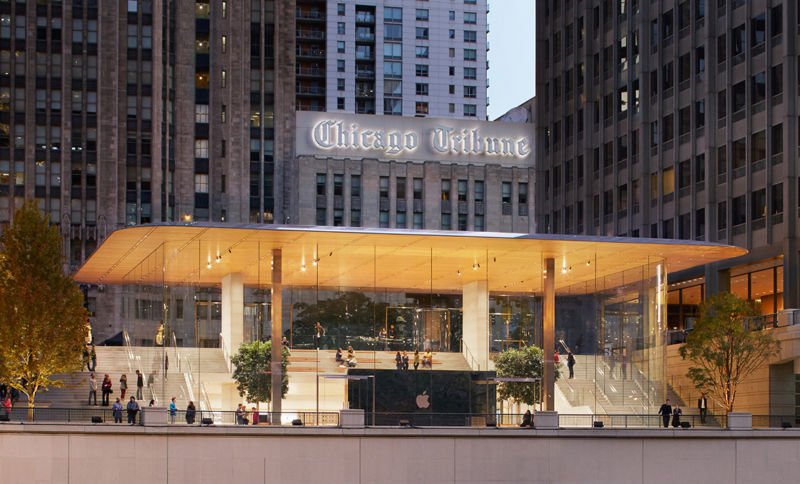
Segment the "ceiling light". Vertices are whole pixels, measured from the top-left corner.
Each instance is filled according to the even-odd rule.
[[[304,263],[301,267],[301,271],[305,272],[306,270],[306,266]]]

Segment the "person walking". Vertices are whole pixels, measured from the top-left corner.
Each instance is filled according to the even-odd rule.
[[[702,392],[700,397],[698,400],[698,406],[700,417],[700,423],[705,425],[706,421],[708,408],[707,407],[708,403],[704,392]]]
[[[89,380],[89,400],[87,405],[92,405],[92,399],[94,399],[94,405],[97,406],[96,399],[97,386],[97,382],[94,373],[91,372]]]
[[[420,356],[418,348],[416,349],[415,350],[413,359],[413,363],[415,370],[417,370],[419,366],[420,362]]]
[[[177,413],[177,411],[176,398],[172,397],[169,407],[170,423],[174,425]]]
[[[121,392],[120,397],[123,401],[125,398],[126,391],[128,387],[127,382],[127,378],[126,374],[122,374],[119,381],[120,381],[120,390]]]
[[[567,363],[569,371],[569,379],[573,379],[574,377],[574,367],[576,363],[574,356],[572,352],[573,351],[568,351]]]
[[[670,421],[670,417],[672,416],[672,408],[670,404],[670,400],[668,398],[663,405],[659,408],[658,414],[662,416],[663,427],[668,429]]]
[[[142,395],[144,383],[144,378],[139,369],[136,370],[137,380],[137,387],[136,398],[137,400],[141,400],[143,399]]]
[[[191,401],[190,401],[185,412],[185,415],[186,423],[190,425],[194,424],[196,415],[196,408],[193,402]]]
[[[321,345],[322,339],[325,335],[325,329],[321,325],[319,321],[317,321],[314,328],[314,344],[316,349],[321,349]]]
[[[129,401],[127,405],[127,410],[128,424],[134,425],[136,421],[136,415],[139,410],[139,406],[136,401],[135,397],[131,396]]]
[[[96,371],[95,370],[97,362],[97,356],[94,343],[93,345],[92,343],[90,354],[90,362],[91,366],[89,369],[90,372]]]
[[[122,410],[123,408],[121,404],[120,398],[116,398],[115,402],[112,406],[112,412],[114,420],[114,423],[122,423]]]
[[[109,404],[110,394],[113,392],[112,387],[112,383],[109,375],[105,373],[104,379],[101,386],[102,396],[102,406],[108,406]]]
[[[91,365],[90,354],[88,345],[85,345],[82,351],[82,364],[86,366],[87,367],[87,371],[92,371],[91,369]]]

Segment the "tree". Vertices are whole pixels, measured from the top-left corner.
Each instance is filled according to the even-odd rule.
[[[533,345],[516,349],[510,348],[496,356],[494,360],[498,378],[542,378],[544,366],[544,353],[542,349]],[[534,384],[530,382],[504,382],[499,385],[499,397],[503,400],[512,400],[517,403],[533,405],[541,400],[541,384]],[[559,378],[559,369],[555,368],[555,380]]]
[[[64,382],[53,376],[78,371],[81,365],[80,357],[87,333],[87,312],[83,304],[83,295],[78,286],[63,270],[64,261],[60,236],[56,227],[31,203],[27,203],[20,209],[15,211],[13,223],[0,238],[0,349],[0,379],[27,396],[31,419],[37,393],[52,387],[63,387]]]
[[[240,396],[245,396],[248,403],[270,402],[272,398],[271,390],[271,341],[264,342],[256,341],[251,343],[243,343],[240,347],[238,352],[231,359],[234,366],[233,379],[237,382],[237,386]],[[281,393],[284,397],[288,391],[288,376],[287,371],[289,352],[287,348],[283,347],[281,367],[282,371],[282,383]]]
[[[775,340],[767,330],[750,331],[746,319],[754,315],[754,308],[746,301],[730,293],[725,292],[716,294],[706,299],[701,305],[699,318],[687,338],[686,344],[680,348],[681,358],[689,360],[692,364],[687,373],[697,388],[722,402],[727,413],[733,411],[737,388],[739,384],[769,359],[777,355],[780,350],[780,342]]]

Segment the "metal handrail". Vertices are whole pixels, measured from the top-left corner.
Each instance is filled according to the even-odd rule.
[[[474,369],[476,371],[480,371],[480,364],[469,349],[467,344],[461,339],[462,349],[462,354],[464,354],[465,358],[468,358],[468,363],[470,364],[470,368]]]
[[[225,360],[228,371],[228,373],[232,373],[233,371],[232,367],[231,356],[226,348],[225,343],[224,337],[222,333],[219,334],[220,340],[220,345],[222,349],[223,353],[224,360]]]

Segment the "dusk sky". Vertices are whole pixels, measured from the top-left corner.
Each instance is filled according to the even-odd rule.
[[[487,92],[491,103],[488,108],[488,118],[492,120],[534,96],[535,92],[534,66],[535,62],[535,0],[489,0],[490,10],[488,17],[490,28],[488,39],[490,46],[488,56],[490,67],[488,73],[490,86]]]

